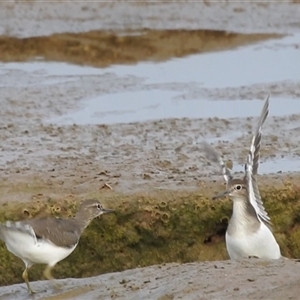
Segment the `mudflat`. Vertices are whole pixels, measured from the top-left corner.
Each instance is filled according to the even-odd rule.
[[[257,83],[241,86],[210,88],[194,82],[149,83],[141,76],[120,73],[113,65],[134,66],[144,61],[162,68],[158,63],[201,53],[214,53],[255,44],[259,50],[262,41],[276,40],[276,49],[286,49],[287,56],[290,50],[299,48],[299,42],[282,43],[282,37],[299,33],[300,4],[296,1],[289,3],[230,3],[218,4],[208,1],[201,3],[149,3],[145,1],[137,3],[91,4],[42,3],[37,2],[1,3],[0,22],[2,30],[0,41],[0,80],[1,84],[0,137],[1,203],[18,211],[18,217],[30,217],[37,212],[28,208],[49,198],[62,203],[70,198],[78,201],[90,197],[100,197],[108,208],[111,203],[115,207],[126,197],[141,195],[141,201],[148,201],[152,196],[170,203],[177,193],[188,192],[208,199],[223,188],[222,176],[202,158],[200,141],[207,138],[228,159],[232,160],[237,174],[242,171],[257,116],[231,116],[226,110],[221,117],[199,118],[183,117],[121,122],[115,121],[128,113],[117,106],[111,122],[100,121],[108,115],[99,113],[97,122],[68,123],[60,120],[67,114],[77,111],[84,113],[85,103],[82,99],[94,98],[99,95],[116,94],[121,98],[129,91],[185,91],[175,99],[181,101],[201,97],[212,103],[218,100],[228,101],[231,112],[239,109],[240,99],[263,99],[268,95],[300,101],[300,78]],[[228,261],[222,236],[207,245],[207,249],[220,249],[219,261],[181,263],[180,257],[169,263],[79,279],[62,279],[63,287],[60,291],[54,290],[49,282],[33,282],[33,288],[42,291],[33,298],[45,299],[187,299],[298,299],[299,265],[297,260],[264,261],[252,259],[240,262]],[[270,115],[263,129],[263,144],[261,154],[261,168],[266,175],[259,175],[258,183],[263,190],[275,187],[284,188],[286,181],[298,188],[299,125],[300,114],[289,101],[291,108],[287,114]],[[0,299],[28,299],[25,283],[0,287]],[[2,277],[2,283],[21,282],[22,263],[9,256],[14,263],[13,270],[20,270],[20,278]],[[71,63],[83,66],[81,74],[74,72],[61,62]],[[66,71],[51,74],[48,66]],[[295,219],[291,225],[293,232],[298,228]],[[1,215],[1,221],[10,216],[9,212]],[[288,256],[297,257],[295,253],[291,254],[282,244]],[[281,106],[271,102],[273,106],[280,112]],[[59,208],[55,215],[67,214]],[[2,274],[10,271],[0,266]],[[70,258],[69,264],[80,263]],[[46,63],[45,72],[42,66],[37,63]],[[146,112],[157,109],[155,105]]]

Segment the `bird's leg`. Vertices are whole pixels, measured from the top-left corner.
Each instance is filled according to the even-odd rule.
[[[30,267],[29,268],[26,264],[26,267],[23,273],[22,272],[22,276],[27,286],[28,290],[29,293],[32,294],[36,293],[35,291],[31,289],[28,278],[28,271]]]
[[[59,283],[55,282],[55,278],[52,276],[51,271],[53,267],[48,265],[45,269],[43,273],[45,278],[49,280],[50,282],[51,280],[51,282],[54,287],[54,288],[59,289],[61,288],[61,285]]]
[[[54,278],[51,273],[52,267],[48,265],[45,269],[43,273],[45,278],[51,281],[55,280],[54,279]]]

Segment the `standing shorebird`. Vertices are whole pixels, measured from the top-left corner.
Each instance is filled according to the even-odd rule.
[[[81,205],[75,217],[70,219],[52,218],[31,219],[17,222],[8,221],[4,224],[0,224],[0,239],[4,241],[8,250],[23,261],[25,265],[25,269],[22,276],[27,286],[29,293],[34,293],[30,286],[28,278],[28,271],[31,266],[35,264],[47,264],[44,274],[46,279],[53,280],[51,273],[52,268],[60,261],[64,259],[72,253],[78,244],[80,237],[84,230],[93,219],[105,213],[113,212],[113,210],[103,208],[101,204],[96,200],[85,200]]]
[[[263,205],[256,180],[255,176],[258,170],[260,154],[261,134],[261,128],[267,117],[269,110],[269,98],[268,96],[263,107],[256,131],[252,138],[252,142],[250,147],[245,166],[245,175],[243,179],[234,179],[231,174],[230,170],[226,167],[222,159],[213,147],[204,142],[203,149],[206,155],[207,159],[220,165],[226,184],[226,191],[214,197],[213,199],[229,196],[233,202],[233,212],[226,233],[226,243],[227,251],[231,259],[239,259],[251,257],[255,257],[267,259],[279,259],[281,256],[280,249],[271,231],[271,221]]]

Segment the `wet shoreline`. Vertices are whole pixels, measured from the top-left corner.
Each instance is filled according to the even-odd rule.
[[[15,186],[38,176],[44,187],[58,185],[70,193],[74,192],[74,180],[84,196],[89,185],[98,187],[107,182],[118,193],[132,193],[141,191],[146,187],[148,191],[163,189],[196,190],[202,180],[206,181],[212,177],[220,181],[218,174],[203,161],[200,144],[204,139],[213,144],[227,159],[232,159],[236,173],[242,171],[253,128],[262,103],[267,95],[271,94],[270,113],[263,130],[260,174],[272,174],[271,179],[291,176],[299,170],[299,136],[300,100],[300,79],[297,72],[300,68],[295,58],[292,65],[281,59],[286,52],[296,58],[298,34],[231,50],[190,56],[153,64],[149,62],[128,66],[116,65],[103,69],[49,62],[1,63],[0,79],[2,85],[1,138],[4,142],[0,159],[0,166],[7,181],[2,184],[9,187],[12,173]],[[247,59],[261,62],[256,67],[246,61],[240,71],[233,70],[230,77],[225,69],[236,60],[243,62]],[[12,196],[6,193],[0,199],[6,202]],[[238,80],[230,79],[238,75]],[[208,72],[199,72],[203,68]]]
[[[32,287],[42,291],[34,299],[141,299],[219,299],[298,298],[298,261],[284,260],[268,262],[259,260],[195,262],[212,258],[216,252],[219,259],[227,259],[223,233],[230,214],[230,203],[225,201],[212,205],[209,198],[224,188],[219,172],[207,164],[202,157],[200,143],[204,139],[213,144],[226,160],[232,159],[236,176],[241,175],[250,141],[262,103],[267,95],[271,95],[270,114],[264,126],[258,181],[268,210],[275,225],[275,234],[285,255],[297,257],[299,252],[297,219],[299,186],[300,120],[299,31],[300,5],[295,3],[223,3],[219,5],[213,2],[152,4],[144,2],[107,4],[103,3],[57,3],[38,2],[1,3],[0,17],[2,60],[10,62],[0,62],[0,84],[1,92],[0,129],[1,149],[0,154],[2,219],[14,218],[19,219],[39,215],[72,216],[70,208],[85,198],[96,197],[113,206],[120,215],[93,223],[87,232],[103,239],[104,233],[109,231],[109,240],[121,230],[128,245],[128,258],[134,257],[134,241],[138,238],[137,225],[151,233],[152,239],[163,241],[173,234],[174,249],[163,249],[169,256],[160,256],[159,247],[141,248],[140,255],[154,249],[155,262],[180,260],[185,252],[187,264],[163,264],[133,269],[137,264],[129,259],[121,267],[129,270],[80,279],[68,278],[60,281],[65,284],[61,291],[55,291],[47,281],[34,282]],[[69,273],[78,262],[85,260],[83,276],[89,276],[88,262],[94,254],[98,264],[112,260],[101,250],[115,244],[101,247],[87,236],[83,237],[76,252],[57,266],[58,277],[74,277]],[[3,283],[21,281],[22,264],[8,254],[1,242]],[[167,220],[175,218],[180,209],[196,223],[191,227],[189,219],[182,223],[187,229],[186,249],[176,248],[176,230],[168,231]],[[0,287],[0,299],[29,299],[23,284]],[[130,209],[137,209],[130,216],[134,224],[118,223],[117,216],[130,220],[126,213]],[[118,259],[126,257],[124,252],[114,249],[108,253]],[[211,225],[199,235],[199,223],[205,220]],[[31,274],[34,280],[40,278],[41,269],[34,267]],[[101,62],[97,56],[102,50],[108,54]],[[139,263],[147,266],[148,256]],[[151,228],[152,217],[158,226]],[[65,51],[56,52],[63,45]]]

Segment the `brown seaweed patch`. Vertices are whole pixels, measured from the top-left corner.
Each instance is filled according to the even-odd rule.
[[[280,35],[272,34],[244,34],[234,33],[218,30],[150,30],[147,29],[136,32],[129,31],[116,33],[108,31],[93,31],[81,33],[70,33],[54,34],[50,36],[23,38],[8,37],[4,36],[0,37],[0,61],[25,61],[41,57],[46,60],[55,61],[62,61],[77,64],[83,64],[101,67],[106,67],[112,64],[133,64],[144,60],[161,61],[176,57],[180,57],[191,54],[205,52],[229,49],[242,45],[258,42],[263,40],[281,37]]]

